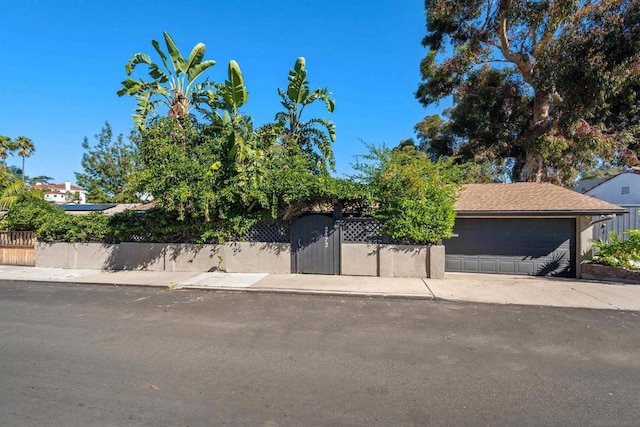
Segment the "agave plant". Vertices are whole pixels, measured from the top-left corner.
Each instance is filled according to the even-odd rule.
[[[148,81],[140,79],[128,78],[122,82],[123,87],[117,92],[118,96],[128,95],[136,97],[137,107],[133,116],[134,122],[139,129],[145,129],[147,118],[155,112],[159,104],[165,104],[168,109],[168,117],[180,118],[189,114],[191,104],[206,98],[205,91],[214,84],[207,81],[196,83],[197,79],[207,70],[217,63],[213,60],[204,60],[205,46],[202,42],[194,46],[186,60],[171,37],[165,30],[164,37],[168,57],[155,39],[151,43],[161,60],[162,67],[152,61],[148,55],[143,53],[135,53],[125,67],[126,75],[131,76],[138,65],[142,64],[147,65],[149,70],[148,74],[154,80]]]

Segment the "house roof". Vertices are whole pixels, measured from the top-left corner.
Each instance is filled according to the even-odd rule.
[[[41,183],[33,185],[33,189],[34,188],[47,191],[56,191],[63,192],[67,191],[66,189],[66,185],[65,183],[59,184],[39,184]],[[85,191],[84,188],[74,185],[70,185],[70,190],[73,191]]]
[[[605,182],[610,180],[619,175],[614,175],[606,177],[599,178],[595,178],[585,179],[578,182],[577,187],[577,191],[584,194],[585,193]]]
[[[577,190],[582,193],[585,193],[613,179],[626,174],[636,175],[640,175],[640,167],[629,167],[626,171],[613,175],[605,177],[599,178],[591,178],[582,180],[578,182],[577,186]]]
[[[138,204],[130,208],[130,210],[137,211],[147,211],[152,209],[156,207],[157,203],[156,201],[149,201],[151,202],[141,203],[143,204]]]
[[[458,214],[463,216],[480,215],[553,215],[564,216],[609,214],[626,212],[622,207],[548,183],[525,183],[495,184],[468,184],[463,187],[455,204],[455,208]]]
[[[71,203],[69,204],[62,205],[62,207],[65,211],[72,212],[97,212],[106,210],[112,208],[116,206],[116,204],[77,204]]]

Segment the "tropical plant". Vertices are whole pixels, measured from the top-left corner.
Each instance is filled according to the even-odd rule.
[[[592,263],[622,267],[635,270],[640,270],[640,230],[628,230],[624,233],[628,235],[628,239],[620,239],[617,233],[613,232],[610,233],[608,242],[601,239],[596,239],[592,240],[593,246],[593,254]]]
[[[25,186],[24,181],[20,179],[17,179],[12,181],[2,188],[0,192],[0,210],[3,211],[9,210],[15,203],[21,193],[25,190]]]
[[[6,211],[11,209],[15,204],[17,200],[25,194],[31,197],[42,198],[42,193],[38,190],[32,187],[27,188],[23,179],[12,167],[7,169],[0,169],[0,211]]]
[[[16,202],[21,195],[25,193],[35,197],[42,197],[42,194],[37,190],[31,187],[29,188],[26,187],[22,172],[14,166],[0,168],[0,211],[8,211]]]
[[[22,178],[24,182],[25,176],[25,158],[31,156],[35,151],[35,147],[31,139],[24,136],[20,136],[14,140],[14,148],[17,152],[17,155],[22,158]]]
[[[336,131],[335,126],[331,121],[320,118],[313,118],[305,122],[302,121],[302,115],[306,107],[319,100],[325,103],[329,114],[335,110],[335,101],[327,88],[320,88],[310,91],[307,79],[307,71],[305,67],[305,58],[299,56],[293,68],[289,73],[287,90],[278,89],[285,111],[278,112],[275,117],[276,122],[284,129],[280,140],[285,148],[290,147],[299,147],[308,158],[310,163],[317,173],[328,173],[329,169],[335,169],[335,161],[331,145],[336,139]]]
[[[251,119],[240,112],[240,108],[247,102],[249,97],[241,70],[236,60],[231,60],[228,65],[228,77],[224,84],[215,84],[217,91],[210,89],[206,91],[209,110],[199,109],[210,122],[212,132],[217,135],[224,135],[227,140],[227,162],[239,174],[244,174],[245,179],[248,174],[257,172],[256,164],[261,160],[262,154],[255,146],[255,134]]]
[[[168,57],[155,39],[151,41],[152,45],[161,59],[162,67],[152,61],[148,55],[143,53],[135,53],[125,67],[126,74],[131,76],[137,66],[141,64],[147,65],[149,69],[149,76],[154,80],[148,81],[138,79],[128,78],[122,82],[123,87],[117,92],[118,96],[128,95],[137,97],[137,107],[133,116],[134,122],[139,129],[145,129],[148,118],[156,111],[158,104],[165,104],[168,109],[168,116],[179,119],[189,114],[191,104],[200,102],[207,98],[205,91],[213,85],[206,80],[200,83],[195,82],[206,71],[215,65],[215,60],[204,60],[205,46],[202,42],[195,45],[186,60],[181,54],[176,44],[169,34],[165,30],[164,37]],[[171,69],[167,60],[170,59]]]

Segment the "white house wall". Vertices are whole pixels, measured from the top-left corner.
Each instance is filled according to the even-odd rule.
[[[591,196],[607,202],[619,205],[629,205],[640,204],[640,174],[632,173],[623,173],[604,182],[583,194]],[[622,194],[624,186],[629,188],[628,194]]]

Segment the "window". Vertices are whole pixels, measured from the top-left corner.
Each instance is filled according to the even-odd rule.
[[[630,192],[630,187],[626,186],[623,186],[621,189],[621,194],[629,194]]]

